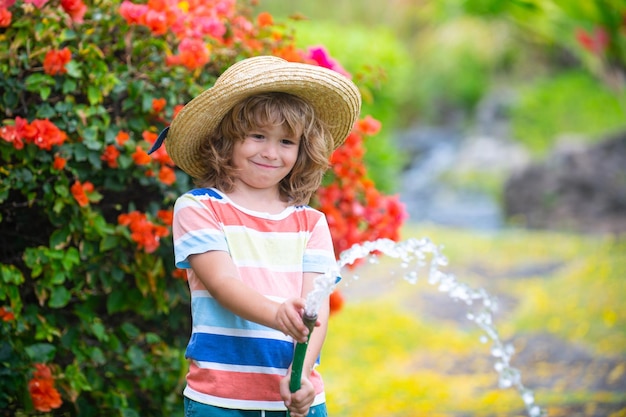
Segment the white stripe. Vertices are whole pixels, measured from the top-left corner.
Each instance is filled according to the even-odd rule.
[[[191,292],[191,298],[213,298],[211,294],[206,290],[195,290]],[[287,298],[270,295],[266,295],[265,297],[273,301],[280,303],[284,302]]]
[[[259,366],[235,365],[233,364],[224,364],[212,362],[200,361],[194,360],[194,364],[200,368],[205,369],[209,369],[223,371],[232,371],[249,373],[272,374],[276,375],[285,376],[287,369],[283,368],[265,367]]]
[[[233,399],[218,397],[198,392],[187,386],[183,393],[185,396],[195,401],[220,407],[225,408],[244,410],[259,410],[264,409],[270,411],[283,411],[287,410],[282,401],[256,401]]]
[[[261,401],[235,400],[213,396],[196,391],[187,386],[184,389],[183,395],[195,401],[200,402],[205,404],[209,404],[225,408],[245,410],[259,410],[263,409],[269,411],[286,411],[283,401]],[[311,406],[316,406],[322,404],[326,401],[324,392],[316,395],[316,396]]]
[[[193,326],[192,333],[202,333],[219,335],[230,336],[236,336],[256,338],[260,338],[283,341],[290,342],[294,340],[289,336],[287,336],[279,332],[272,330],[267,331],[263,330],[237,329],[218,327],[197,325],[199,326]]]

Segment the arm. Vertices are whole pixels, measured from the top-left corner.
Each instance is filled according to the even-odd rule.
[[[221,251],[211,251],[189,256],[189,262],[194,272],[212,296],[225,308],[245,319],[276,329],[290,336],[296,341],[307,342],[308,330],[302,321],[301,315],[306,301],[300,297],[289,299],[281,304],[271,300],[245,284],[240,280],[237,269],[228,253]]]

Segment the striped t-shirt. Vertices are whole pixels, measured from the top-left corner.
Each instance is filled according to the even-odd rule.
[[[215,189],[206,188],[193,190],[179,197],[175,205],[173,230],[176,267],[187,269],[191,298],[192,332],[186,353],[190,363],[184,395],[192,400],[225,408],[268,410],[285,410],[279,391],[279,381],[284,377],[293,358],[294,340],[279,331],[242,319],[219,305],[191,270],[188,260],[189,255],[216,250],[228,252],[237,267],[242,281],[267,297],[280,302],[292,297],[301,295],[304,272],[326,273],[336,266],[330,233],[325,217],[322,213],[308,206],[291,206],[278,214],[263,213],[249,210],[235,204],[225,195]],[[324,402],[323,382],[319,374],[315,372],[310,378],[317,391],[313,406]]]

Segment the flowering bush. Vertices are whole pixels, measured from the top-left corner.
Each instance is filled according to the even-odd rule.
[[[26,415],[42,412],[87,416],[117,416],[174,415],[180,411],[185,367],[183,352],[190,331],[188,291],[181,272],[174,268],[171,238],[172,205],[176,197],[192,187],[189,178],[176,168],[163,148],[150,156],[146,151],[185,102],[208,87],[225,68],[241,58],[259,54],[273,54],[292,61],[311,62],[349,74],[321,48],[309,51],[297,50],[285,27],[274,23],[271,14],[251,15],[248,7],[231,0],[194,1],[150,0],[145,4],[110,1],[85,3],[81,0],[0,0],[0,157],[0,415]],[[365,118],[333,157],[333,171],[313,203],[327,212],[338,251],[361,239],[396,236],[404,215],[397,199],[378,194],[362,166],[362,139],[380,128],[372,118]]]

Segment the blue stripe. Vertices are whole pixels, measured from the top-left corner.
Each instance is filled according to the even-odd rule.
[[[203,333],[193,333],[186,351],[186,357],[194,360],[247,366],[255,366],[287,369],[291,362],[293,354],[293,343],[284,341],[260,338],[253,338],[207,334]]]
[[[189,194],[196,196],[209,196],[220,200],[224,198],[216,191],[212,189],[208,188],[197,188],[199,189],[195,189],[188,191],[188,195]]]
[[[187,268],[191,268],[187,260],[189,255],[204,253],[213,250],[217,250],[228,251],[228,245],[223,234],[219,234],[202,233],[204,234],[192,235],[186,235],[176,241],[174,247],[175,253],[176,267],[184,269]]]
[[[206,326],[219,327],[231,329],[248,330],[256,330],[273,331],[270,328],[244,319],[234,314],[220,305],[214,298],[208,297],[192,297],[193,326]]]

